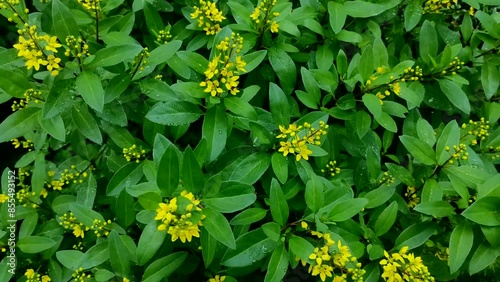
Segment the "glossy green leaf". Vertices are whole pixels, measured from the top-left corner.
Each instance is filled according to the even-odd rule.
[[[226,218],[220,213],[210,208],[204,208],[202,213],[206,216],[203,221],[203,225],[210,235],[214,237],[218,241],[226,246],[231,249],[236,249],[236,243],[234,235],[228,222]]]
[[[89,67],[101,67],[112,66],[134,58],[142,49],[141,45],[131,44],[121,45],[107,47],[100,50],[96,52],[94,60],[90,63]]]
[[[375,222],[374,226],[374,230],[376,235],[379,236],[386,234],[388,232],[395,222],[397,218],[398,210],[398,205],[396,201],[394,201],[387,207],[382,211]]]
[[[500,226],[500,215],[498,212],[498,207],[500,204],[500,197],[488,196],[487,197],[481,198],[476,201],[464,211],[462,213],[463,216],[472,221],[479,224],[489,226]]]
[[[197,105],[186,101],[171,101],[166,103],[161,102],[152,107],[152,109],[146,114],[146,118],[153,122],[160,124],[172,126],[186,125],[195,121],[203,114]]]
[[[276,125],[288,126],[290,122],[290,108],[288,100],[286,95],[280,87],[274,83],[270,83],[269,88],[269,94],[270,108],[271,114]]]
[[[271,214],[275,222],[284,227],[287,222],[289,214],[289,208],[286,199],[282,190],[277,180],[273,178],[271,182],[270,195],[269,199],[270,205]]]
[[[159,164],[158,169],[159,173],[157,175],[157,184],[161,191],[163,196],[172,196],[173,192],[178,188],[180,177],[180,162],[177,156],[176,150],[175,150],[173,145],[168,146],[163,155]]]
[[[73,15],[70,10],[65,4],[58,0],[56,0],[51,2],[52,6],[52,26],[53,32],[52,34],[56,36],[61,42],[65,43],[66,38],[71,35],[75,37],[79,35],[79,31],[78,26]]]
[[[395,248],[398,249],[402,248],[404,246],[408,246],[409,250],[416,248],[424,244],[427,240],[437,229],[436,223],[432,222],[423,222],[417,223],[412,225],[404,230],[397,238],[395,244]]]
[[[279,79],[281,85],[283,89],[284,93],[289,94],[291,93],[295,85],[297,73],[295,64],[292,59],[283,49],[272,48],[268,50],[269,61],[272,67],[276,73]]]
[[[474,235],[473,230],[471,224],[465,221],[459,225],[455,228],[451,234],[449,248],[449,261],[450,273],[454,273],[459,270],[459,269],[465,261],[471,250],[473,243],[474,239]]]
[[[331,210],[328,216],[329,220],[336,222],[346,221],[351,218],[357,214],[368,204],[369,200],[364,198],[356,198],[354,199],[349,199],[338,202]]]
[[[22,238],[21,238],[17,241],[16,246],[23,252],[29,254],[35,253],[39,253],[52,247],[56,245],[56,241],[50,238],[39,236],[27,236]]]
[[[438,218],[450,216],[455,213],[454,212],[454,208],[448,202],[444,201],[428,201],[430,202],[421,203],[414,207],[414,210],[424,214],[430,215]]]
[[[221,154],[225,147],[228,134],[228,123],[227,116],[223,108],[217,106],[208,110],[204,118],[202,129],[202,135],[207,141],[207,145],[210,152],[208,161],[213,161]]]
[[[17,111],[7,117],[0,125],[0,142],[5,142],[10,140],[21,136],[27,133],[32,130],[36,123],[38,118],[39,110],[38,108],[33,108],[29,107]]]
[[[104,105],[104,90],[102,86],[100,78],[92,72],[88,71],[84,71],[77,77],[76,82],[76,88],[85,101],[90,107],[98,112],[102,112]]]
[[[271,256],[268,266],[268,271],[266,274],[264,281],[267,282],[277,282],[282,281],[287,271],[289,262],[289,255],[285,248],[284,243],[280,243],[274,250]]]
[[[71,115],[73,123],[81,134],[90,140],[98,144],[102,144],[102,140],[103,141],[101,132],[95,120],[88,110],[86,106],[80,107],[73,107]]]
[[[133,163],[129,163],[120,168],[113,176],[109,182],[105,192],[109,196],[118,196],[122,190],[129,186],[135,185],[139,181],[143,174],[142,164]]]
[[[287,158],[282,155],[282,154],[278,152],[274,152],[271,158],[271,163],[273,171],[279,181],[283,184],[285,183],[288,178],[288,165]]]
[[[339,33],[342,29],[344,25],[346,20],[347,14],[343,5],[339,3],[329,1],[327,6],[329,15],[329,20],[330,26],[334,32],[335,33]]]
[[[433,165],[437,162],[435,160],[436,156],[432,148],[426,143],[417,138],[410,136],[404,135],[400,136],[400,140],[413,157],[420,162],[426,165]]]
[[[112,230],[108,236],[109,246],[110,263],[114,271],[119,275],[123,277],[128,277],[130,269],[130,260],[128,255],[124,255],[128,253],[125,243],[115,230]]]
[[[234,217],[232,219],[230,222],[231,225],[248,225],[259,221],[263,219],[267,214],[267,210],[259,208],[248,208],[238,214]]]
[[[100,265],[105,262],[109,259],[109,250],[108,241],[106,240],[107,241],[102,241],[89,248],[81,258],[79,265],[84,269],[89,269],[96,266]]]
[[[157,221],[148,224],[143,230],[140,236],[136,252],[137,256],[138,264],[140,265],[144,265],[151,260],[158,250],[163,243],[167,235],[167,231],[159,231],[157,227]]]
[[[241,236],[237,239],[235,248],[226,252],[222,259],[222,265],[229,267],[243,267],[251,265],[269,255],[274,250],[276,243],[265,234],[260,227]]]
[[[185,260],[187,256],[187,252],[177,252],[168,255],[162,258],[158,259],[147,267],[142,278],[142,281],[146,282],[157,282],[161,281],[172,274],[176,269],[180,267]]]
[[[465,93],[457,83],[446,79],[440,79],[439,82],[440,88],[443,92],[450,102],[452,104],[466,114],[469,114],[471,109],[470,103],[466,93]]]

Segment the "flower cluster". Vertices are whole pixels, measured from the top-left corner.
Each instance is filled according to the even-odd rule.
[[[409,67],[404,70],[404,74],[402,78],[401,78],[398,80],[402,82],[411,81],[418,81],[423,75],[422,69],[418,66],[414,67],[416,68],[410,67]]]
[[[262,0],[259,4],[254,10],[250,16],[253,21],[255,22],[256,28],[261,33],[269,29],[273,33],[277,33],[279,28],[279,24],[274,19],[279,16],[279,12],[272,12],[272,8],[273,9],[277,2],[276,0]]]
[[[306,122],[302,125],[298,126],[296,124],[292,124],[287,128],[280,125],[279,128],[281,133],[276,137],[279,139],[283,139],[286,141],[280,141],[280,147],[278,151],[283,153],[284,156],[286,156],[290,153],[296,155],[296,161],[300,161],[300,159],[308,160],[312,152],[308,147],[307,144],[316,145],[322,144],[320,140],[322,135],[326,135],[328,127],[329,126],[322,121],[319,121],[319,128],[315,128],[310,124]]]
[[[332,176],[334,176],[339,173],[340,173],[341,169],[337,167],[337,162],[335,161],[331,161],[327,164],[326,165],[326,169],[321,169],[321,172],[324,173],[328,173]]]
[[[137,55],[136,56],[132,62],[133,70],[134,68],[134,72],[132,75],[132,79],[138,71],[143,71],[144,69],[144,65],[146,65],[147,61],[147,60],[150,56],[150,52],[149,52],[147,47],[146,47]]]
[[[139,163],[141,159],[143,159],[145,156],[146,152],[144,149],[140,148],[138,148],[135,144],[128,148],[123,148],[123,154],[125,158],[128,162],[134,161],[137,163]]]
[[[90,56],[88,44],[81,38],[80,37],[76,38],[71,35],[66,38],[66,48],[65,55],[69,57],[71,56],[77,58],[82,58],[85,56]]]
[[[103,221],[104,220],[95,219],[93,222],[93,223],[90,228],[92,230],[94,230],[94,235],[95,233],[97,237],[106,236],[108,236],[110,231],[110,230],[107,226],[113,222],[111,220]]]
[[[95,18],[97,18],[99,14],[100,9],[100,5],[101,0],[78,0],[78,1],[82,6],[89,14]]]
[[[155,42],[160,45],[167,44],[172,37],[172,36],[170,32],[170,27],[167,27],[163,30],[161,30],[159,31]]]
[[[413,208],[420,203],[420,199],[417,194],[416,188],[413,186],[408,186],[405,193],[405,197],[406,197],[408,202],[407,205],[409,208]]]
[[[40,197],[46,198],[48,194],[48,193],[43,187],[39,195],[35,191],[30,191],[30,187],[28,185],[27,187],[20,189],[16,192],[16,196],[18,203],[23,205],[25,207],[31,206],[33,208],[37,208],[41,202]]]
[[[384,172],[381,177],[377,180],[377,185],[379,185],[379,186],[384,184],[389,185],[393,183],[394,183],[395,179],[392,175],[387,172]]]
[[[376,97],[378,98],[381,105],[383,105],[384,104],[383,99],[391,95],[391,92],[399,96],[401,91],[400,81],[401,82],[405,82],[406,80],[404,76],[403,77],[399,79],[395,79],[394,76],[389,76],[390,82],[386,85],[381,85],[375,88],[383,87],[386,90],[382,89],[376,93]],[[381,66],[377,68],[376,73],[372,74],[368,80],[367,79],[366,84],[367,86],[372,84],[378,77],[378,76],[383,74],[386,72],[386,68],[385,68]]]
[[[496,146],[496,147],[491,146],[488,148],[488,152],[491,156],[492,160],[494,160],[498,158],[500,158],[500,146]]]
[[[172,199],[166,203],[160,203],[155,219],[161,221],[161,223],[158,227],[158,231],[162,231],[166,230],[169,235],[170,233],[172,242],[173,242],[179,239],[184,243],[186,241],[191,242],[193,236],[199,238],[199,226],[201,226],[204,216],[202,213],[202,209],[199,207],[200,201],[196,199],[192,193],[184,190],[179,196]]]
[[[347,281],[347,273],[351,276],[352,281],[362,282],[365,271],[361,269],[361,265],[351,253],[348,247],[342,244],[340,240],[336,243],[331,237],[331,233],[323,233],[315,231],[310,231],[310,233],[320,239],[321,244],[317,247],[315,247],[313,252],[309,255],[308,259],[310,260],[308,271],[313,276],[320,276],[321,281],[325,281],[327,277],[334,277],[332,281]],[[301,224],[302,228],[307,228],[307,223],[303,222]],[[308,262],[301,260],[302,264],[305,266]]]
[[[38,71],[41,65],[46,67],[47,70],[51,72],[51,75],[55,76],[59,73],[58,69],[60,68],[59,64],[62,60],[60,58],[56,57],[57,49],[62,46],[58,41],[57,37],[46,35],[39,35],[37,31],[37,27],[33,25],[31,26],[25,23],[25,28],[18,31],[19,35],[19,43],[14,44],[14,48],[18,50],[18,57],[22,57],[26,60],[25,65],[28,70],[32,68]]]
[[[65,169],[61,172],[59,177],[55,180],[56,172],[54,171],[49,171],[47,174],[51,179],[46,182],[47,187],[52,189],[61,191],[64,185],[67,185],[71,183],[75,184],[78,183],[83,183],[83,180],[88,177],[88,173],[84,170],[84,171],[77,170],[75,165],[71,165],[70,169]],[[91,169],[93,168],[88,168]]]
[[[452,8],[456,5],[458,4],[458,0],[427,0],[425,3],[423,11],[424,15],[426,13],[441,13],[445,10],[448,10]]]
[[[452,75],[454,75],[459,71],[463,68],[462,67],[465,63],[458,58],[459,57],[454,57],[453,61],[449,63],[449,64],[446,69],[441,72],[442,75],[444,75],[448,73],[449,72],[451,72]]]
[[[42,92],[40,91],[36,91],[32,88],[31,88],[27,90],[26,90],[24,94],[23,94],[25,98],[19,101],[19,102],[15,100],[11,106],[12,111],[16,111],[27,107],[30,101],[32,101],[37,104],[43,102],[42,97]]]
[[[192,19],[197,19],[198,23],[198,27],[203,27],[203,29],[206,33],[206,35],[214,35],[218,33],[221,29],[220,24],[225,18],[220,10],[219,11],[214,2],[201,0],[199,2],[199,7],[195,6],[193,7],[195,11],[192,13],[190,15]]]
[[[25,273],[26,278],[26,282],[48,282],[52,281],[49,275],[43,275],[43,276],[38,273],[33,269],[28,269]]]
[[[384,273],[380,276],[386,281],[435,281],[434,277],[431,276],[427,268],[420,257],[415,257],[413,253],[408,253],[408,247],[404,246],[398,253],[394,253],[390,255],[384,250],[385,259],[381,260],[380,263],[383,267]]]
[[[8,201],[9,197],[5,194],[0,194],[0,203],[4,203],[4,202]]]
[[[451,148],[448,146],[444,147],[447,152],[450,152],[451,157],[450,158],[448,161],[448,163],[453,164],[455,160],[467,160],[469,155],[468,151],[467,153],[466,150],[467,148],[465,144],[461,143],[457,146],[458,145],[453,145],[452,147],[454,151],[452,152],[451,153]]]
[[[16,137],[15,139],[11,139],[12,144],[14,147],[16,149],[21,147],[25,149],[28,149],[28,151],[32,151],[32,150],[34,147],[34,145],[32,141],[31,140],[21,141],[19,141]]]
[[[235,96],[239,91],[238,87],[239,83],[239,74],[247,71],[243,68],[247,65],[239,54],[243,46],[243,38],[238,34],[232,33],[231,37],[227,37],[216,46],[217,51],[215,57],[208,63],[208,68],[205,72],[206,79],[199,84],[200,86],[205,87],[204,91],[211,94],[211,96],[220,96],[228,92]]]
[[[78,282],[84,282],[91,279],[92,277],[92,275],[90,274],[86,274],[84,269],[83,268],[79,268],[72,274],[73,280],[73,281]]]
[[[215,277],[213,278],[211,278],[207,281],[210,282],[223,282],[226,278],[226,276],[215,275]]]
[[[89,229],[91,228],[85,226],[84,224],[78,221],[72,212],[68,212],[70,213],[65,213],[61,216],[59,218],[60,222],[58,223],[66,229],[74,230],[72,231],[76,238],[80,237],[84,239],[85,231],[91,230]]]
[[[467,139],[471,139],[470,144],[473,145],[477,145],[478,141],[482,141],[486,139],[489,135],[489,128],[490,130],[489,121],[486,121],[484,117],[482,117],[479,121],[475,121],[471,120],[470,119],[468,123],[463,123],[461,127],[464,133],[465,132],[466,133],[464,137]]]
[[[0,9],[6,9],[8,8],[7,4],[8,5],[11,7],[18,5],[20,2],[20,0],[0,0]]]

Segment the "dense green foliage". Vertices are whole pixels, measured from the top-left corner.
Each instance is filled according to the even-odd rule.
[[[10,143],[20,154],[14,165],[2,171],[0,249],[5,256],[0,265],[0,281],[270,281],[448,281],[456,279],[494,281],[500,268],[500,175],[497,168],[500,158],[500,73],[500,14],[497,0],[382,0],[378,1],[274,0],[167,1],[163,0],[0,0],[1,28],[6,35],[0,41],[0,103],[10,111],[0,125],[0,143]]]

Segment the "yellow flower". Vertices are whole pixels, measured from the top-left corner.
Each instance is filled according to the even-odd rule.
[[[47,65],[48,63],[47,61],[42,58],[43,53],[40,51],[34,50],[32,50],[28,53],[30,54],[25,54],[26,63],[25,64],[28,70],[32,68],[33,68],[38,71],[40,69],[40,65]]]
[[[312,267],[312,275],[315,276],[320,275],[321,280],[324,281],[326,280],[326,276],[331,277],[332,277],[332,275],[333,267],[325,264],[321,265],[316,265]]]
[[[25,276],[29,279],[33,279],[35,277],[36,273],[33,269],[28,269],[25,274]]]
[[[84,234],[85,234],[83,229],[82,229],[80,225],[76,224],[73,227],[74,230],[73,233],[77,238],[79,237],[84,238]]]
[[[48,282],[52,281],[50,277],[51,276],[45,275],[43,275],[41,280],[43,281],[41,282]]]
[[[61,62],[61,59],[53,55],[49,55],[47,58],[48,61],[47,68],[48,71],[53,71],[50,73],[54,76],[56,76],[59,72],[56,70],[60,68],[60,67],[58,63]]]
[[[172,242],[177,241],[175,240],[180,239],[184,244],[186,240],[189,242],[191,242],[193,236],[199,238],[199,226],[194,224],[189,221],[186,221],[182,223],[176,223],[178,224],[174,226],[170,226],[168,232],[172,237]]]
[[[4,194],[0,194],[0,203],[2,203],[6,202],[9,198],[8,196]]]
[[[320,248],[315,248],[313,253],[309,255],[309,259],[314,260],[315,260],[318,265],[321,265],[323,261],[328,261],[332,258],[331,257],[328,252],[329,251],[327,246],[324,246]]]
[[[271,34],[272,33],[277,33],[279,30],[278,31],[279,25],[276,21],[273,21],[270,27]]]
[[[214,278],[211,278],[207,281],[210,282],[223,282],[226,278],[226,276],[222,276],[216,275],[215,276]]]
[[[301,227],[305,229],[309,228],[308,227],[308,226],[307,222],[303,221],[301,221]]]
[[[45,47],[46,50],[51,51],[55,53],[57,53],[58,52],[56,48],[58,48],[62,46],[61,44],[57,42],[57,37],[55,36],[51,36],[53,37],[48,37],[46,41],[47,45]]]

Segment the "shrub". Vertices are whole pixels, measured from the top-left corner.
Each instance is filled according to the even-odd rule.
[[[0,125],[0,142],[10,142],[19,154],[2,175],[0,247],[5,256],[1,264],[0,280],[33,281],[380,281],[444,281],[462,279],[494,280],[499,268],[500,240],[500,175],[498,171],[500,144],[499,64],[500,18],[497,0],[429,0],[335,1],[239,0],[213,1],[117,0],[0,0],[0,12],[7,20],[1,24],[5,34],[0,52],[0,100],[10,111]]]

